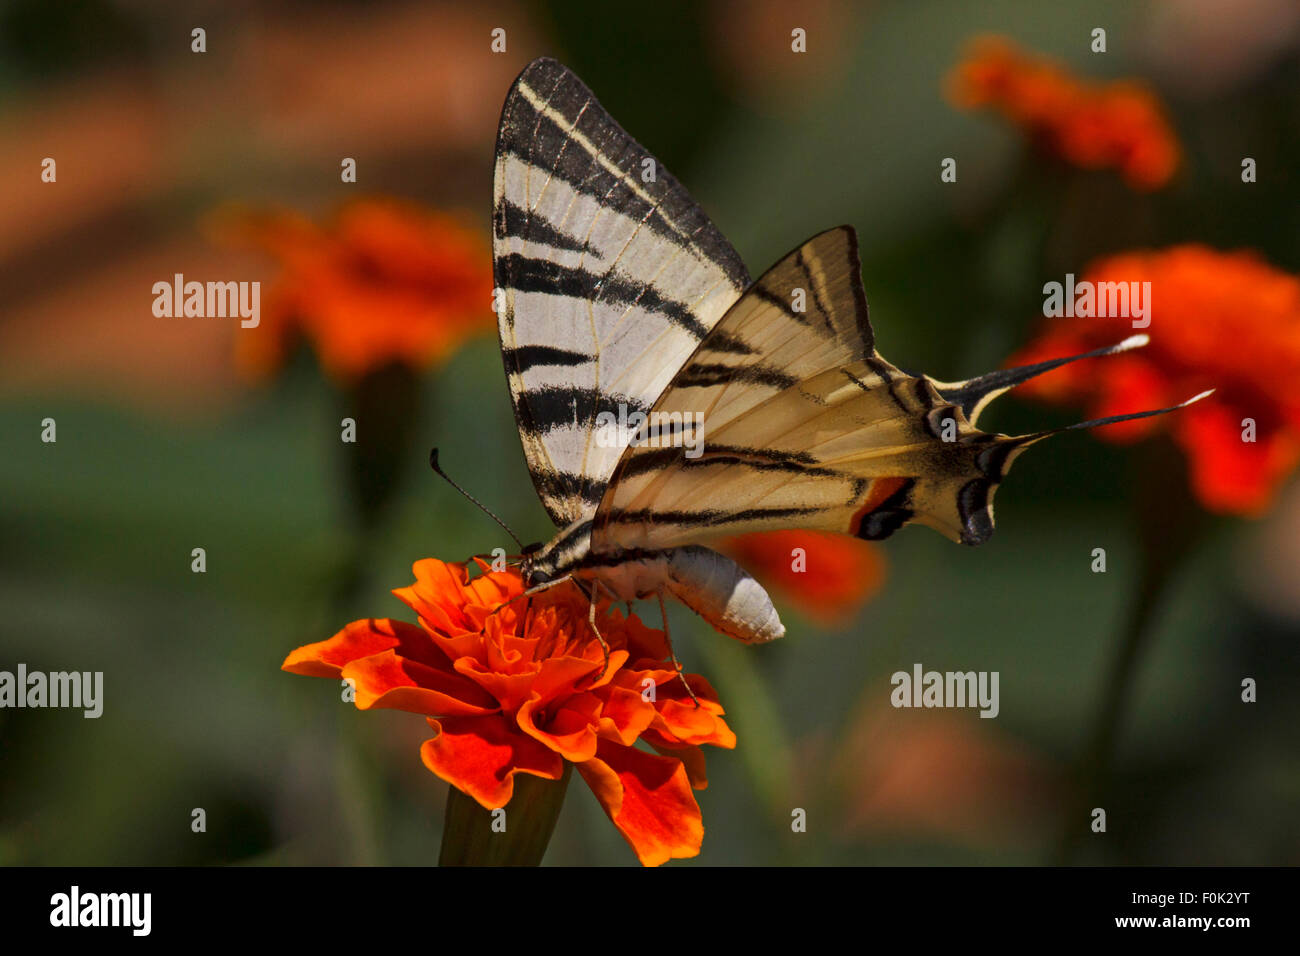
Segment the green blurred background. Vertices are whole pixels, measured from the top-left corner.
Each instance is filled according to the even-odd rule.
[[[280,673],[283,655],[359,617],[403,614],[388,589],[409,584],[411,562],[427,555],[453,559],[504,544],[497,528],[427,472],[426,448],[530,541],[551,531],[524,468],[494,338],[481,336],[420,382],[414,444],[380,524],[357,540],[336,424],[347,404],[305,354],[271,385],[249,386],[232,369],[233,321],[153,318],[151,283],[172,276],[274,280],[272,263],[212,245],[199,224],[225,201],[276,202],[322,217],[357,194],[393,195],[468,214],[487,235],[493,134],[511,78],[535,55],[552,54],[577,71],[615,117],[685,182],[756,273],[808,236],[839,222],[857,227],[879,350],[896,364],[950,379],[990,370],[1029,339],[1045,283],[1107,251],[1185,241],[1253,248],[1288,272],[1300,269],[1300,65],[1295,5],[1271,0],[1046,4],[1033,0],[842,3],[199,3],[10,0],[0,18],[0,669],[104,671],[105,712],[0,710],[0,863],[11,864],[427,864],[436,860],[446,789],[418,760],[425,721],[402,712],[357,712],[332,685]],[[678,655],[716,684],[741,743],[735,752],[709,752],[710,787],[702,793],[705,864],[1040,863],[1055,860],[1079,792],[1071,770],[1093,725],[1120,627],[1135,591],[1135,487],[1147,456],[1075,433],[1025,457],[999,495],[999,533],[980,550],[963,549],[922,528],[884,542],[885,585],[850,625],[831,632],[782,605],[789,636],[774,646],[745,649],[673,609]],[[1087,835],[1070,859],[1094,864],[1300,863],[1300,497],[1293,483],[1262,521],[1214,520],[1161,602],[1119,738],[1106,835]],[[1059,58],[1087,77],[1142,76],[1162,94],[1187,155],[1178,181],[1157,194],[1135,195],[1113,174],[1037,169],[1014,130],[946,103],[942,81],[972,35],[992,31]],[[1001,672],[1001,712],[891,710],[889,674],[914,665]],[[584,786],[572,786],[547,863],[627,865],[636,861]],[[981,425],[1010,433],[1066,423],[1077,415],[1005,399]],[[358,185],[339,183],[339,157],[358,157]],[[39,160],[59,157],[58,186],[39,183]],[[1260,182],[1242,187],[1240,156],[1258,159]],[[808,54],[789,53],[791,27],[808,30]],[[958,158],[958,183],[939,183],[939,161]],[[1259,680],[1259,703],[1240,703],[1241,678]],[[1089,52],[1092,27],[1108,29],[1108,53]],[[208,53],[190,54],[192,27],[207,29]],[[489,30],[507,28],[507,53],[490,53]],[[1107,548],[1108,573],[1090,573],[1093,548]],[[793,807],[808,810],[807,833],[790,832]],[[39,441],[45,417],[58,421],[57,444]],[[206,548],[207,573],[190,572],[193,547]],[[361,574],[341,600],[337,580],[352,566]],[[190,831],[194,807],[207,810],[207,832]]]

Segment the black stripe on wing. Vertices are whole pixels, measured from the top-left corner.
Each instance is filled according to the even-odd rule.
[[[731,382],[762,385],[777,389],[791,388],[800,380],[774,367],[760,364],[733,365],[691,362],[674,381],[674,388],[707,387]]]
[[[624,416],[637,412],[649,412],[649,406],[626,395],[604,393],[594,388],[582,387],[548,386],[524,391],[514,396],[517,414],[526,407],[529,416],[528,433],[539,436],[560,427],[571,425],[586,426],[602,413],[610,413],[618,420],[621,409]]]
[[[819,465],[811,455],[781,451],[776,449],[750,448],[712,443],[705,443],[703,454],[697,458],[687,458],[683,447],[666,447],[643,450],[628,458],[619,473],[620,479],[656,472],[671,465],[689,468],[715,467],[721,465],[739,465],[752,468],[757,471],[775,471],[820,477],[839,477],[851,480],[849,476]]]
[[[592,253],[587,242],[569,235],[540,217],[534,217],[526,210],[507,199],[503,199],[494,210],[494,223],[495,235],[499,238],[516,238],[539,242],[558,250],[585,253]]]
[[[754,285],[750,291],[755,296],[780,310],[787,317],[805,326],[810,324],[806,312],[799,312],[794,309],[791,301],[766,286],[761,278],[758,283]]]
[[[503,349],[503,359],[521,373],[538,366],[550,366],[573,367],[592,361],[594,357],[586,353],[549,346],[529,345]]]
[[[599,521],[602,527],[620,524],[644,524],[661,525],[674,524],[690,527],[704,527],[763,520],[777,520],[801,517],[817,514],[821,509],[814,507],[762,507],[739,510],[705,509],[701,510],[657,510],[652,508],[631,510],[611,509],[607,516]]]
[[[554,262],[512,253],[498,259],[499,273],[505,286],[519,292],[539,292],[567,296],[586,301],[597,301],[625,307],[639,307],[662,315],[701,341],[709,331],[685,304],[663,296],[650,285],[642,285],[614,272],[599,275],[586,270],[562,265]]]

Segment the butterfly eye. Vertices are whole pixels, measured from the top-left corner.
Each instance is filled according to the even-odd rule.
[[[549,583],[552,579],[550,574],[543,570],[535,569],[528,572],[527,584],[530,588]]]

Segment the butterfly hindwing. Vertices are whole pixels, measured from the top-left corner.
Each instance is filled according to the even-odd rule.
[[[493,209],[495,282],[503,297],[498,313],[503,360],[528,465],[540,497],[553,520],[562,525],[594,514],[623,448],[608,430],[598,434],[594,424],[601,411],[617,416],[649,411],[673,376],[750,283],[743,262],[683,187],[609,116],[574,73],[551,59],[538,59],[521,73],[506,98],[497,139]],[[725,336],[714,341],[725,350]]]
[[[698,457],[687,457],[684,448],[633,442],[620,462],[595,521],[594,548],[669,548],[706,541],[713,536],[789,527],[830,530],[881,539],[911,520],[929,525],[960,542],[980,543],[992,532],[992,493],[1014,458],[1032,438],[1012,438],[978,431],[958,404],[945,399],[931,379],[905,374],[875,354],[853,229],[842,226],[813,238],[769,270],[725,315],[713,333],[748,346],[747,353],[718,353],[706,338],[656,404],[653,413],[703,423]]]

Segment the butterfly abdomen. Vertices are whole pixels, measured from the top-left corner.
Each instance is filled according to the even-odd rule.
[[[704,547],[689,546],[666,551],[666,587],[676,598],[696,612],[720,632],[746,643],[764,643],[783,637],[785,630],[769,596],[759,583],[729,558]]]
[[[718,631],[746,643],[764,643],[784,636],[784,628],[770,598],[760,584],[731,559],[702,546],[689,546],[658,551],[627,551],[589,556],[575,573],[579,578],[594,578],[606,592],[625,602],[667,592],[697,613]]]

